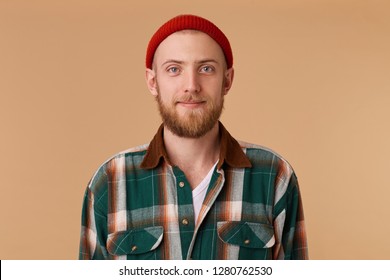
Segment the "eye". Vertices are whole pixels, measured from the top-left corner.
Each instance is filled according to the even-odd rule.
[[[169,73],[174,74],[178,74],[180,70],[179,68],[175,66],[172,66],[168,68],[167,71]]]
[[[201,72],[206,73],[210,73],[214,72],[214,68],[212,66],[206,65],[207,66],[202,66],[200,70]]]

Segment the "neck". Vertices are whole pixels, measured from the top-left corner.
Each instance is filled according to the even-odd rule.
[[[172,164],[176,165],[184,171],[206,169],[210,168],[217,161],[219,157],[220,146],[219,139],[219,123],[217,122],[212,129],[203,136],[199,138],[188,138],[180,137],[174,134],[166,127],[164,127],[164,143],[170,160]]]

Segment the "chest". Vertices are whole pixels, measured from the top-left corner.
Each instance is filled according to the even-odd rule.
[[[127,259],[144,259],[148,258],[167,259],[183,259],[187,258],[204,259],[222,259],[227,258],[234,259],[244,252],[253,255],[251,247],[259,248],[259,253],[269,256],[270,251],[261,249],[273,236],[273,230],[269,220],[272,216],[272,208],[266,201],[272,201],[272,197],[268,197],[271,192],[267,188],[269,180],[263,186],[257,181],[252,180],[250,174],[245,174],[245,170],[230,170],[226,172],[213,172],[207,192],[199,216],[200,222],[196,225],[192,197],[192,191],[189,181],[182,170],[159,170],[138,178],[127,176],[120,187],[117,181],[112,181],[109,190],[109,196],[108,235],[109,242],[115,248],[116,244],[127,244],[125,248],[144,248],[136,252],[126,251]],[[261,242],[257,238],[259,231],[267,233]],[[249,245],[250,239],[258,241]],[[111,251],[120,251],[116,249]]]

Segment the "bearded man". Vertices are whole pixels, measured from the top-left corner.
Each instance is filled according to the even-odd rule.
[[[223,109],[225,95],[229,92],[234,78],[233,57],[230,43],[222,31],[210,21],[194,15],[180,15],[163,24],[152,37],[148,45],[146,57],[146,82],[149,90],[156,100],[163,123],[150,143],[114,155],[99,168],[89,183],[84,198],[79,258],[84,259],[158,260],[163,259],[308,259],[308,254],[302,204],[297,179],[293,170],[286,160],[269,149],[256,145],[236,141],[228,132],[219,120]]]

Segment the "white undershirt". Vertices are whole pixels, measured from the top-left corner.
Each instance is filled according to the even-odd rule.
[[[202,181],[192,192],[193,199],[193,203],[195,218],[195,223],[197,222],[198,216],[204,200],[209,184],[210,183],[213,172],[217,164],[217,162],[216,162]]]

